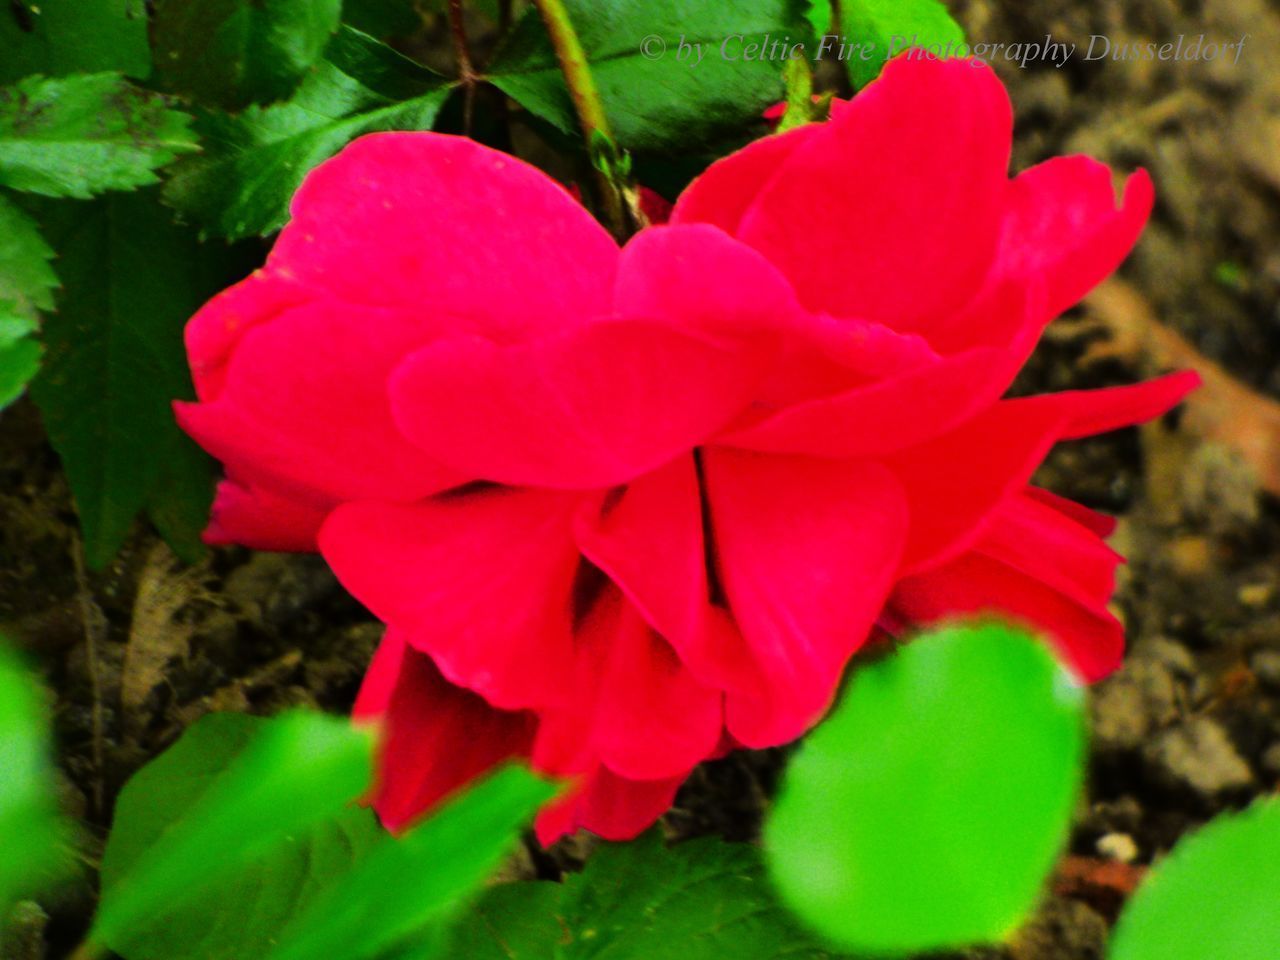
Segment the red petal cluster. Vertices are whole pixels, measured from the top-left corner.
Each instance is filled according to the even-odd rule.
[[[713,165],[677,201],[669,224],[646,229],[620,249],[570,194],[532,167],[466,139],[420,132],[367,135],[309,175],[264,269],[214,299],[190,323],[186,337],[200,403],[178,406],[182,426],[227,466],[207,538],[268,549],[320,550],[349,590],[390,626],[356,708],[388,724],[376,808],[391,827],[407,824],[465,781],[507,757],[530,757],[536,769],[576,777],[577,787],[537,822],[544,842],[580,826],[612,839],[633,836],[661,814],[692,767],[735,746],[764,747],[795,739],[823,715],[850,658],[873,634],[964,612],[995,609],[1042,627],[1087,680],[1114,670],[1122,653],[1122,629],[1106,610],[1118,556],[1103,543],[1110,521],[1027,483],[1054,442],[1136,423],[1170,408],[1195,382],[1186,374],[1119,389],[1001,400],[1046,324],[1116,267],[1138,237],[1153,201],[1146,173],[1132,175],[1117,206],[1109,169],[1085,157],[1056,158],[1009,180],[1011,105],[991,70],[969,62],[897,59],[854,101],[836,104],[831,120],[764,139]]]

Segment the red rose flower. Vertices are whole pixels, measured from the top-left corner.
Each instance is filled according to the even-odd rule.
[[[1153,202],[1147,175],[1133,175],[1117,208],[1108,169],[1082,156],[1052,160],[1008,179],[1012,116],[1004,89],[986,66],[899,57],[854,101],[836,104],[831,120],[761,140],[710,167],[678,200],[670,224],[644,230],[621,250],[569,194],[531,166],[465,139],[419,132],[368,135],[308,176],[265,268],[213,300],[189,324],[187,340],[200,403],[178,406],[182,425],[227,466],[207,538],[271,549],[320,550],[353,594],[390,625],[357,704],[357,714],[386,718],[377,809],[393,829],[413,819],[457,786],[508,756],[530,757],[537,770],[577,776],[577,787],[538,819],[544,842],[581,825],[611,839],[633,836],[659,816],[693,766],[734,746],[766,747],[796,738],[821,718],[851,656],[873,635],[967,611],[996,610],[1041,627],[1087,680],[1113,670],[1121,656],[1121,627],[1106,611],[1118,557],[1102,542],[1110,521],[1027,484],[1053,443],[1134,423],[1168,410],[1195,382],[1189,373],[1118,389],[1000,400],[1046,324],[1116,267],[1136,239]]]

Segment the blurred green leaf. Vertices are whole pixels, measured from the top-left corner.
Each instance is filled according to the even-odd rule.
[[[749,44],[812,42],[804,0],[752,0],[731,4],[707,0],[567,0],[566,7],[578,32],[617,141],[623,149],[660,152],[684,152],[760,118],[762,110],[783,97],[784,54],[750,55]],[[566,132],[576,131],[578,124],[560,69],[537,9],[527,10],[486,72],[488,79],[528,110]],[[694,51],[694,43],[701,44],[701,61]]]
[[[236,117],[211,112],[200,119],[206,152],[179,165],[165,188],[165,200],[211,233],[233,238],[270,234],[287,222],[289,199],[310,170],[360,134],[385,130],[429,130],[452,86],[437,75],[356,30],[344,27],[331,44],[324,60],[288,103],[262,108],[253,107]]]
[[[117,73],[103,73],[62,78],[30,77],[0,91],[0,185],[55,197],[85,198],[107,190],[128,190],[158,181],[154,171],[172,161],[177,155],[198,149],[186,114],[169,108],[162,97],[133,86]]]
[[[174,746],[130,779],[120,796],[102,865],[103,895],[91,938],[131,957],[191,956],[248,957],[265,948],[285,916],[313,897],[334,871],[345,869],[373,839],[371,817],[350,807],[370,783],[372,738],[343,719],[298,711],[267,720],[215,714],[195,723]],[[244,936],[244,953],[233,950],[236,935]],[[159,952],[166,943],[178,952]]]
[[[271,960],[363,960],[377,956],[414,935],[425,956],[431,956],[443,937],[442,923],[457,912],[517,842],[518,831],[556,791],[554,787],[520,767],[507,767],[474,785],[403,837],[385,842],[284,931]]]
[[[232,109],[287,98],[321,56],[340,19],[342,0],[155,0],[152,28],[157,74],[165,88],[208,104]]]
[[[1083,692],[1046,646],[1016,628],[989,624],[941,629],[920,636],[884,660],[858,667],[838,708],[804,743],[791,765],[764,835],[771,871],[786,902],[813,927],[849,949],[879,955],[901,955],[1007,937],[1035,905],[1045,878],[1066,839],[1071,811],[1081,786],[1084,739]]]
[[[41,347],[29,336],[38,329],[40,311],[49,310],[53,304],[52,292],[58,281],[49,263],[54,253],[45,242],[35,222],[14,204],[0,194],[0,409],[18,397],[39,368]]]
[[[590,857],[583,873],[569,876],[563,883],[515,883],[492,888],[452,933],[450,957],[484,960],[590,960],[607,957],[611,960],[745,960],[816,960],[831,956],[800,929],[777,902],[764,875],[758,849],[704,838],[666,849],[656,831],[630,843],[603,845]]]
[[[1270,798],[1257,801],[1245,812],[1223,815],[1182,841],[1153,869],[1121,914],[1108,956],[1113,960],[1204,960],[1209,957],[1237,960],[1273,960],[1280,955],[1280,799]]]
[[[24,667],[0,637],[0,852],[0,926],[17,896],[33,893],[56,877],[66,865],[63,849],[64,825],[56,810],[45,715],[36,686]]]
[[[256,960],[268,954],[288,920],[316,900],[322,890],[363,856],[384,834],[370,810],[349,806],[287,835],[262,856],[222,878],[196,898],[174,898],[115,936],[108,945],[130,960],[169,960],[173,957],[198,955],[203,960]],[[104,896],[109,899],[149,851],[164,839],[166,831],[185,820],[230,766],[268,726],[271,721],[239,714],[214,714],[195,724],[174,747],[139,773],[123,790],[101,868]]]
[[[203,552],[198,536],[207,519],[212,492],[211,463],[175,425],[170,402],[192,395],[181,331],[187,318],[212,294],[250,269],[223,246],[197,243],[193,232],[174,225],[153,190],[137,194],[113,194],[88,204],[47,203],[40,216],[58,254],[62,285],[57,311],[44,319],[45,364],[31,388],[51,440],[63,462],[79,512],[87,561],[94,569],[106,565],[127,536],[135,514],[144,509],[179,555],[192,560]]]
[[[844,58],[850,77],[855,87],[861,88],[877,77],[888,57],[912,46],[928,46],[964,43],[965,33],[950,15],[945,5],[939,0],[846,0],[841,6],[841,27],[844,34],[868,50],[873,43],[875,55],[865,60],[860,56]]]
[[[151,72],[151,57],[147,34],[146,0],[11,0],[0,6],[0,84],[7,84],[35,73],[58,76],[81,72],[117,71],[142,80]]]

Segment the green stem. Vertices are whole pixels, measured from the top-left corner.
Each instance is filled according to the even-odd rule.
[[[535,0],[556,54],[589,152],[600,136],[614,143],[609,124],[583,48],[562,0]],[[602,171],[596,170],[605,215],[612,230],[621,238],[627,230],[626,208],[624,204],[624,187]]]
[[[590,142],[593,132],[599,132],[612,140],[610,128],[582,46],[562,0],[535,0],[560,63],[585,138]]]
[[[106,956],[106,950],[96,943],[90,940],[85,940],[79,944],[72,954],[68,958],[68,960],[100,960]]]

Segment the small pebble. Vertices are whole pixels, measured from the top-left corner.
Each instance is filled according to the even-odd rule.
[[[1118,674],[1093,688],[1090,701],[1092,718],[1091,727],[1094,749],[1100,756],[1138,749],[1150,732],[1151,720],[1145,708],[1142,692],[1132,678],[1123,674]]]
[[[1134,652],[1136,658],[1155,662],[1166,668],[1175,676],[1190,677],[1196,675],[1197,669],[1195,658],[1183,644],[1162,636],[1156,636]]]
[[[1223,727],[1209,717],[1193,717],[1184,724],[1164,731],[1146,746],[1144,756],[1153,774],[1168,786],[1188,790],[1205,800],[1213,800],[1223,794],[1249,787],[1253,782],[1252,771],[1239,754]]]
[[[1280,651],[1267,649],[1254,652],[1249,665],[1261,684],[1274,690],[1280,690]]]
[[[1273,777],[1280,778],[1280,740],[1269,746],[1263,753],[1261,759],[1260,764],[1264,772]]]
[[[1274,586],[1268,582],[1243,585],[1239,590],[1237,596],[1240,603],[1245,606],[1256,609],[1267,606],[1274,594]]]
[[[1139,852],[1137,845],[1130,835],[1123,833],[1108,833],[1099,838],[1096,843],[1096,848],[1100,856],[1123,863],[1132,863],[1137,859]]]
[[[1170,546],[1170,554],[1175,572],[1184,577],[1197,577],[1206,574],[1212,566],[1212,551],[1208,538],[1199,536],[1183,536],[1174,541]]]

